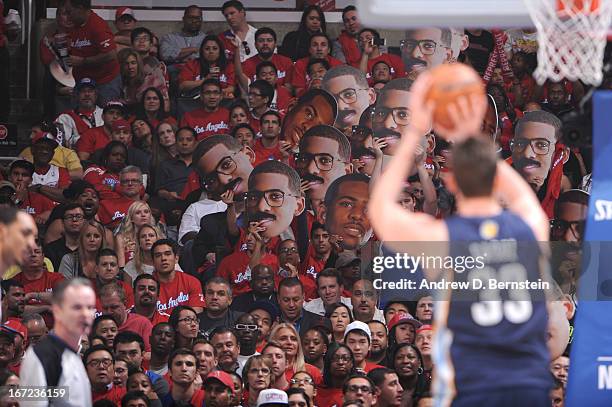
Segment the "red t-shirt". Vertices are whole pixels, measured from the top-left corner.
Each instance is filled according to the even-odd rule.
[[[102,224],[110,228],[116,227],[126,215],[129,208],[135,201],[120,195],[120,198],[112,199],[107,199],[100,201],[100,205],[97,214],[99,219]]]
[[[93,185],[100,195],[100,200],[111,199],[116,199],[120,197],[120,195],[117,191],[120,184],[119,174],[110,173],[102,167],[96,165],[92,165],[85,170],[83,179]]]
[[[305,258],[302,262],[300,270],[301,274],[308,276],[314,280],[316,280],[317,274],[325,268],[326,260],[317,260],[315,256],[315,252],[312,244],[309,244]]]
[[[55,203],[50,199],[43,195],[32,191],[28,191],[26,198],[23,202],[20,203],[19,208],[25,210],[29,214],[33,216],[41,215],[43,213],[51,210],[55,207]]]
[[[114,403],[117,407],[121,407],[121,400],[125,395],[127,391],[126,388],[112,385],[111,389],[104,392],[98,393],[92,391],[92,402],[96,403],[95,402],[99,400],[106,399]]]
[[[295,88],[304,89],[306,88],[310,78],[309,77],[307,71],[308,64],[310,60],[310,57],[305,57],[295,62],[294,68],[293,75],[292,73],[291,83]],[[330,65],[330,68],[340,65],[344,65],[341,61],[328,55],[326,59]]]
[[[111,52],[116,50],[116,46],[113,33],[108,25],[105,21],[92,11],[83,26],[73,28],[70,33],[71,43],[71,54],[80,57],[93,57],[100,54]],[[99,84],[104,84],[110,82],[120,74],[120,67],[116,57],[110,61],[102,64],[90,65],[79,67],[74,67],[73,72],[75,78],[77,82],[82,78],[88,77],[93,79]]]
[[[366,363],[364,369],[364,370],[366,374],[370,372],[372,370],[383,367],[383,366],[380,365],[375,363],[369,362],[366,361]]]
[[[197,134],[197,140],[199,141],[212,135],[227,133],[229,130],[229,111],[223,107],[219,107],[217,111],[213,112],[209,112],[202,108],[189,112],[185,113],[180,122],[180,127],[187,126],[193,128]]]
[[[255,141],[253,149],[255,153],[255,161],[253,165],[254,167],[261,163],[270,160],[274,160],[281,161],[283,157],[280,147],[280,142],[274,147],[270,148],[266,148],[263,144],[261,138]]]
[[[173,308],[179,305],[184,305],[203,308],[205,304],[200,281],[192,276],[180,271],[175,271],[175,275],[172,281],[165,283],[160,282],[160,291],[157,304],[157,309],[166,313],[171,314]],[[153,273],[154,278],[158,279],[158,272]]]
[[[367,72],[366,76],[370,84],[373,84],[372,75],[372,69],[374,65],[380,62],[385,62],[390,68],[390,72],[393,79],[405,76],[405,68],[403,62],[401,58],[395,55],[387,53],[384,53],[373,59],[368,59]],[[359,66],[359,62],[354,66],[358,68]]]
[[[312,376],[315,386],[321,385],[323,382],[323,377],[321,371],[317,368],[311,364],[305,363],[304,366],[304,370]],[[291,365],[288,369],[287,367],[285,374],[287,381],[290,381],[293,377],[295,373]]]
[[[134,332],[138,334],[143,338],[145,346],[145,351],[148,352],[151,350],[149,339],[150,338],[153,326],[149,319],[141,315],[132,313],[128,313],[126,320],[123,325],[119,328],[119,332],[130,331]]]
[[[186,183],[180,195],[181,199],[185,200],[190,193],[200,189],[200,183],[201,183],[199,175],[196,171],[192,171],[189,175]]]
[[[287,112],[288,108],[293,99],[293,97],[289,91],[284,87],[277,84],[275,88],[276,94],[276,99],[269,108],[277,110],[283,117]]]
[[[111,135],[107,133],[104,126],[99,126],[87,130],[83,133],[81,135],[79,139],[76,143],[75,148],[77,152],[86,152],[92,154],[97,150],[102,149],[111,141]]]
[[[341,407],[343,404],[343,393],[342,388],[337,388],[317,387],[317,394],[315,397],[315,405],[318,407]]]
[[[203,79],[201,76],[199,59],[193,59],[186,62],[181,68],[178,79],[179,84],[186,81],[195,81]],[[228,86],[233,86],[235,82],[234,75],[235,77],[233,64],[228,64],[224,70],[220,72],[218,79],[221,84],[222,88],[226,88]]]
[[[231,286],[233,295],[235,296],[252,291],[251,290],[250,284],[251,276],[251,270],[249,267],[250,258],[246,251],[239,251],[233,253],[222,260],[217,270],[217,275],[229,281]],[[259,264],[263,264],[268,265],[276,270],[278,269],[278,259],[275,255],[266,253],[261,258]]]
[[[344,29],[338,37],[338,41],[340,44],[345,57],[346,63],[350,65],[359,64],[361,56],[361,51],[356,40],[356,38],[347,33]]]
[[[294,67],[291,59],[275,53],[271,56],[271,61],[275,66],[277,70],[277,86],[281,86],[285,83],[286,79],[291,76]],[[257,65],[263,61],[259,54],[257,54],[249,58],[242,63],[242,68],[244,73],[252,82],[256,80],[256,71]]]
[[[23,271],[16,275],[13,279],[23,284],[25,293],[38,292],[52,292],[53,288],[61,281],[65,279],[61,273],[49,272],[45,269],[41,277],[31,280],[30,281]],[[27,305],[39,305],[42,303],[32,298]]]

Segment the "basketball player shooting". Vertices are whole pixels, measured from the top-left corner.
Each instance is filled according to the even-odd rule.
[[[515,253],[505,258],[485,262],[487,275],[502,280],[509,275],[512,281],[537,280],[540,276],[540,251],[537,243],[548,240],[548,221],[529,185],[505,162],[497,158],[493,142],[480,134],[482,119],[486,109],[486,100],[482,94],[462,94],[448,104],[446,127],[434,118],[437,105],[427,93],[435,83],[430,72],[424,72],[413,85],[409,105],[411,124],[403,129],[397,153],[374,186],[369,204],[371,223],[378,237],[388,246],[399,252],[406,242],[425,246],[424,242],[448,242],[436,244],[437,256],[460,256],[459,248],[472,248],[465,242],[485,242],[489,244],[503,244],[512,241],[518,242]],[[460,300],[458,293],[445,291],[436,312],[434,350],[436,370],[433,389],[437,405],[470,406],[492,405],[499,406],[549,406],[548,390],[550,386],[549,353],[546,343],[547,311],[545,302],[533,300],[532,294],[521,291],[518,298],[513,290],[488,290],[475,290]],[[436,133],[453,142],[452,158],[453,172],[446,181],[448,189],[456,195],[457,214],[440,221],[426,214],[406,211],[398,202],[406,179],[414,163],[415,150],[422,136],[432,125]],[[457,273],[448,273],[457,280],[473,272]],[[526,242],[532,253],[520,252]],[[499,204],[504,201],[505,209]]]

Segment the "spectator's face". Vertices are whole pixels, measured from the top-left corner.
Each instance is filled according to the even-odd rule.
[[[177,329],[177,333],[183,337],[193,339],[197,337],[198,331],[198,320],[197,316],[193,311],[189,310],[182,310],[179,314],[178,324]]]
[[[348,309],[344,306],[340,306],[335,309],[330,315],[330,319],[333,332],[343,337],[344,332],[346,328],[350,322],[350,317]]]
[[[203,55],[205,60],[209,62],[215,62],[219,60],[220,54],[220,49],[218,44],[215,41],[209,40],[202,44]]]
[[[15,355],[15,346],[13,338],[5,335],[0,335],[0,364],[6,366],[8,365],[10,361],[14,359]]]
[[[114,340],[118,333],[118,329],[117,325],[114,321],[108,320],[104,320],[97,324],[94,334],[103,338],[106,346],[112,348],[114,344]]]
[[[386,321],[390,321],[397,313],[409,314],[409,312],[407,306],[403,304],[399,303],[392,303],[392,304],[388,306],[385,312],[385,319]]]
[[[403,389],[399,381],[398,375],[394,372],[385,375],[384,380],[379,389],[380,393],[379,394],[380,404],[391,407],[400,407],[403,393]]]
[[[194,7],[186,10],[183,18],[184,28],[183,28],[185,32],[196,33],[200,31],[202,23],[203,15],[202,17],[202,12],[198,7]]]
[[[391,71],[389,65],[383,62],[379,62],[373,66],[372,71],[372,76],[373,80],[378,81],[382,81],[387,82],[392,79]]]
[[[564,202],[558,204],[558,214],[557,221],[560,227],[552,229],[552,238],[557,241],[576,242],[581,242],[584,237],[584,228],[585,222],[588,212],[588,207],[582,204],[573,202]]]
[[[346,377],[353,368],[353,364],[350,351],[344,347],[338,349],[332,357],[330,367],[331,365],[331,372],[332,376],[339,377]]]
[[[240,129],[236,131],[235,136],[238,141],[244,146],[248,146],[248,147],[252,148],[254,144],[254,135],[252,131],[247,128],[240,128]]]
[[[321,16],[319,14],[316,10],[313,10],[307,15],[306,20],[306,27],[308,31],[312,33],[321,31],[322,24],[321,20]]]
[[[248,372],[244,372],[243,375],[246,374],[248,382],[249,390],[258,391],[268,388],[271,380],[271,371],[266,364],[261,361],[254,361],[251,366]]]
[[[277,73],[275,69],[271,67],[267,66],[265,66],[260,69],[257,76],[257,79],[264,80],[270,84],[270,85],[274,86],[276,85],[277,77]],[[246,118],[246,113],[245,116]]]
[[[400,200],[399,202],[402,207],[403,208],[411,212],[415,212],[415,208],[416,202],[412,196],[412,195],[406,192],[402,192],[400,196]]]
[[[288,407],[309,407],[306,401],[306,400],[302,394],[293,394],[288,397]]]
[[[402,56],[405,66],[408,71],[413,70],[420,70],[424,68],[432,68],[448,61],[452,58],[452,51],[448,44],[443,44],[441,40],[442,31],[437,28],[421,29],[413,30],[407,33],[406,40],[412,43],[411,45],[402,47]]]
[[[342,286],[338,282],[338,280],[334,277],[319,277],[317,280],[317,285],[318,293],[323,302],[324,306],[327,306],[336,303],[340,302],[340,299],[342,291]]]
[[[152,386],[150,380],[146,374],[140,372],[134,373],[128,377],[127,387],[128,391],[142,391],[143,393],[147,394],[152,390]]]
[[[87,13],[88,9],[81,7],[77,7],[73,5],[71,1],[64,2],[64,10],[69,19],[75,26],[79,26],[85,23],[87,17]]]
[[[425,331],[419,332],[416,336],[415,340],[415,344],[421,353],[423,355],[427,356],[431,355],[432,349],[433,330],[425,330]]]
[[[279,306],[283,315],[286,320],[293,321],[297,319],[302,311],[304,300],[304,294],[301,286],[298,285],[289,287],[282,286],[278,294]]]
[[[158,238],[157,232],[151,227],[145,226],[147,227],[142,227],[138,234],[139,242],[141,250],[149,251],[154,243]]]
[[[288,264],[298,266],[300,262],[299,251],[296,242],[292,240],[286,240],[281,243],[278,250],[279,264],[284,267]]]
[[[101,248],[103,236],[95,226],[91,225],[86,226],[87,229],[84,234],[81,243],[85,251],[89,253],[96,252]]]
[[[388,345],[388,339],[387,332],[384,325],[382,323],[374,321],[375,322],[369,322],[368,325],[370,329],[372,337],[371,348],[371,352],[374,353],[379,354],[387,349]]]
[[[83,226],[84,222],[84,213],[83,209],[79,208],[76,208],[65,211],[63,218],[64,232],[72,236],[79,234]]]
[[[170,353],[174,347],[175,341],[175,333],[171,326],[167,325],[163,325],[159,326],[155,326],[152,331],[150,339],[151,348],[152,352],[158,355],[166,355]]]
[[[311,58],[316,58],[325,59],[329,56],[330,52],[330,46],[328,41],[326,37],[320,36],[316,36],[311,39],[310,44],[309,50],[309,54]]]
[[[212,407],[226,407],[230,406],[231,397],[230,396],[230,389],[218,380],[214,379],[206,382],[205,386],[205,405]]]
[[[251,183],[247,200],[247,208],[250,221],[261,221],[260,225],[266,229],[262,232],[262,237],[269,238],[278,236],[288,228],[293,220],[294,216],[298,216],[303,212],[305,205],[304,198],[299,196],[289,188],[289,179],[286,175],[275,173],[260,173],[255,176]]]
[[[135,28],[135,24],[136,22],[134,18],[129,15],[122,15],[119,19],[115,21],[115,25],[118,31],[130,31],[134,29]]]
[[[276,43],[273,36],[267,33],[259,35],[256,40],[255,43],[256,48],[259,53],[261,57],[266,59],[271,57],[276,47]]]
[[[138,74],[139,67],[137,58],[133,55],[129,55],[125,60],[123,68],[128,78],[135,78]]]
[[[25,325],[27,329],[28,336],[28,340],[30,345],[34,345],[39,342],[42,338],[48,334],[48,329],[45,323],[37,320],[29,320]]]
[[[270,114],[262,117],[261,122],[261,128],[262,136],[267,139],[275,139],[279,137],[280,133],[280,119],[274,115]]]
[[[274,346],[270,346],[263,351],[263,355],[269,358],[272,362],[272,373],[276,379],[280,377],[280,376],[284,375],[286,370],[287,364],[285,353],[282,349]]]
[[[125,147],[117,145],[111,149],[108,157],[107,164],[108,169],[114,172],[118,172],[127,165],[127,152]]]
[[[244,148],[238,151],[231,151],[224,145],[220,143],[204,154],[197,164],[204,180],[208,179],[207,191],[215,195],[219,195],[227,190],[232,189],[236,195],[246,192],[248,188],[248,178],[253,168],[252,163],[254,159],[254,154],[252,150]]]
[[[214,111],[218,108],[221,101],[222,97],[221,89],[217,86],[213,84],[208,84],[203,87],[201,93],[202,104],[204,105],[204,108],[210,111]]]
[[[372,319],[376,308],[377,295],[372,285],[372,283],[366,280],[358,280],[353,286],[351,299],[353,306],[353,312],[356,320],[362,320],[362,322],[366,322]]]
[[[309,101],[302,102],[297,105],[285,116],[283,123],[283,131],[281,132],[286,140],[290,142],[294,147],[297,146],[304,133],[311,128],[317,125],[322,124],[333,125],[335,119],[333,106],[329,103],[325,97],[321,95],[317,95]]]
[[[119,268],[117,258],[114,256],[101,256],[97,265],[96,270],[98,278],[104,283],[108,283],[113,281],[119,272]]]
[[[95,104],[97,96],[96,89],[89,86],[85,86],[79,90],[78,95],[78,100],[79,108],[84,109],[90,110],[95,108]]]
[[[304,353],[305,358],[307,363],[311,363],[315,362],[323,357],[327,351],[327,347],[321,334],[321,333],[315,330],[308,330],[302,339],[302,345]]]
[[[288,360],[294,360],[298,353],[300,343],[299,338],[293,330],[287,328],[283,328],[278,330],[275,337],[273,339],[278,342],[281,346],[286,355]]]
[[[103,114],[103,119],[105,126],[106,126],[110,129],[115,120],[120,119],[118,118],[123,118],[123,114],[121,110],[114,108],[113,108],[106,110]]]
[[[177,152],[182,156],[187,156],[192,154],[195,149],[197,145],[197,141],[195,137],[193,132],[186,130],[182,131],[179,131],[177,138]]]
[[[345,399],[350,400],[359,400],[364,407],[370,407],[376,403],[376,396],[374,390],[371,386],[369,381],[364,378],[353,378],[347,382],[347,390],[344,395]]]
[[[332,198],[329,207],[325,206],[322,209],[322,215],[325,220],[325,226],[330,234],[338,235],[342,237],[342,246],[346,249],[352,250],[368,241],[372,233],[371,227],[367,212],[367,207],[369,200],[369,194],[368,183],[359,181],[346,181],[341,183],[337,191],[337,195]]]
[[[315,82],[316,80],[319,85],[322,79],[325,75],[327,71],[327,68],[321,63],[316,63],[309,66],[308,70],[308,74],[310,78],[310,80],[314,82]],[[311,86],[313,86],[312,83]]]
[[[148,54],[151,48],[152,44],[151,37],[146,33],[141,33],[135,37],[132,43],[132,48],[136,50],[140,54]]]
[[[243,108],[236,108],[231,111],[230,118],[230,127],[233,127],[237,125],[243,123],[247,123],[247,125],[249,121],[247,113]],[[264,78],[260,78],[258,79],[262,79]]]
[[[237,360],[240,351],[240,347],[236,339],[232,333],[226,332],[227,333],[217,334],[213,336],[211,341],[212,345],[217,351],[217,359],[220,366],[227,367],[233,367]]]
[[[125,128],[127,129],[121,129],[115,130],[112,132],[111,139],[114,141],[119,141],[125,145],[128,146],[131,142],[132,137],[131,132],[129,128]]]
[[[103,314],[110,315],[120,324],[124,322],[126,318],[127,308],[125,302],[121,300],[121,299],[117,293],[113,293],[112,295],[101,298],[102,310]]]
[[[403,343],[405,342],[410,343],[414,343],[415,337],[415,329],[413,325],[409,323],[404,323],[396,326],[394,332],[396,343]]]
[[[198,372],[201,376],[203,378],[216,367],[217,361],[214,355],[214,349],[212,345],[207,343],[199,343],[193,346],[193,350],[199,362],[200,367]]]
[[[155,270],[159,273],[168,274],[174,271],[178,257],[174,253],[170,245],[159,245],[155,247],[153,254],[153,258]]]
[[[351,171],[351,165],[345,162],[340,156],[338,142],[333,139],[313,136],[304,140],[300,149],[300,154],[296,162],[296,168],[301,178],[305,180],[309,181],[308,188],[306,192],[308,198],[316,200],[323,200],[330,184],[335,180]]]
[[[255,345],[259,336],[259,329],[254,318],[248,313],[240,316],[236,322],[234,328],[238,337],[238,340],[242,347],[248,347],[252,345]]]
[[[169,371],[170,377],[173,383],[183,386],[187,386],[193,383],[197,373],[196,360],[194,356],[190,355],[177,355],[172,361]]]
[[[358,84],[354,76],[350,75],[345,75],[332,78],[325,85],[325,90],[332,94],[338,104],[338,114],[336,120],[336,126],[340,128],[347,128],[354,125],[358,125],[361,115],[365,109],[376,101],[376,96],[373,90],[366,86]]]
[[[126,407],[147,407],[147,404],[144,399],[140,398],[136,398],[131,400],[126,403]]]
[[[51,161],[54,155],[55,147],[48,142],[44,141],[40,141],[32,145],[33,164],[38,167],[44,167],[48,165]]]
[[[100,350],[92,353],[87,357],[86,368],[89,379],[93,387],[98,388],[111,384],[114,374],[113,360],[110,353],[104,350]]]
[[[159,97],[156,92],[153,91],[149,91],[145,93],[144,98],[144,110],[148,112],[156,112],[160,110],[161,106],[161,101]]]
[[[317,254],[326,254],[330,252],[332,247],[331,248],[330,237],[329,232],[322,228],[319,228],[312,232],[312,243],[314,249]]]
[[[174,130],[170,124],[164,123],[159,126],[158,131],[159,144],[163,147],[168,148],[172,146],[176,143],[176,136]]]
[[[422,322],[430,322],[433,318],[434,307],[433,298],[430,296],[420,298],[417,302],[416,311],[416,319]]]
[[[512,156],[513,166],[530,185],[537,191],[541,188],[548,176],[552,163],[556,145],[555,129],[552,125],[534,122],[527,122],[522,125],[520,134],[516,134],[512,142],[516,145],[512,148]]]
[[[346,337],[345,341],[346,345],[350,348],[352,352],[356,362],[358,365],[364,361],[368,354],[370,349],[370,344],[367,337],[363,334],[351,331]]]
[[[343,22],[345,30],[351,35],[356,36],[361,29],[361,25],[359,17],[357,11],[353,10],[344,14],[343,18]]]
[[[394,155],[401,137],[401,131],[409,125],[410,111],[405,107],[409,105],[410,97],[410,92],[401,90],[390,89],[392,90],[383,91],[378,101],[373,118],[373,129],[375,138],[384,138],[388,144],[382,151],[387,155]],[[390,109],[396,109],[392,113]]]
[[[548,93],[549,101],[551,105],[556,106],[565,104],[567,100],[567,96],[565,86],[561,83],[555,83],[550,85],[549,84]]]
[[[272,323],[272,318],[270,314],[266,311],[261,309],[256,309],[250,312],[259,328],[260,332],[260,338],[267,339],[268,336],[271,329]]]
[[[12,314],[16,316],[22,316],[24,311],[25,305],[25,292],[24,287],[12,286],[6,295],[7,309]],[[42,254],[41,252],[38,256],[40,257]]]
[[[374,39],[375,37],[371,31],[365,31],[358,35],[358,43],[361,51],[363,52],[363,50],[366,44],[371,44],[374,50],[378,49],[378,46],[374,44]]]
[[[143,354],[138,342],[131,342],[129,343],[117,343],[115,349],[115,357],[121,357],[127,359],[129,365],[135,368],[141,367],[142,362],[143,358]]]
[[[236,28],[240,27],[246,19],[246,13],[244,10],[240,11],[234,7],[229,7],[223,10],[223,14],[228,24],[232,28]]]
[[[122,194],[127,197],[136,198],[140,193],[142,186],[142,176],[136,172],[127,172],[120,175],[120,181]],[[144,223],[149,222],[151,218],[151,214],[149,206],[144,206],[136,212],[133,221],[137,223],[141,222],[140,225]],[[143,219],[138,219],[142,216],[146,217]]]
[[[514,54],[511,60],[511,64],[514,72],[515,74],[519,74],[524,73],[527,69],[527,65],[528,67],[527,61],[524,55],[520,54]]]
[[[554,377],[560,381],[565,385],[567,384],[569,369],[569,358],[565,356],[560,356],[551,362],[550,369]]]
[[[29,187],[32,182],[32,174],[26,169],[18,167],[14,167],[11,171],[9,175],[9,181],[14,184],[18,188],[25,188]]]
[[[250,284],[252,289],[255,293],[263,296],[272,294],[274,290],[274,274],[271,268],[267,266],[259,264],[255,267],[252,272],[252,276]]]
[[[345,266],[337,268],[340,271],[343,281],[349,283],[348,286],[352,286],[352,283],[360,279],[361,275],[361,263],[359,259],[357,259]]]
[[[408,346],[405,346],[397,352],[394,359],[394,369],[397,373],[399,377],[412,377],[416,375],[418,369],[421,365],[420,361],[416,352],[413,348]]]
[[[253,109],[257,109],[262,108],[267,105],[267,98],[263,96],[261,91],[258,87],[251,86],[248,93],[248,98],[249,106]]]
[[[231,303],[231,297],[228,291],[228,286],[225,284],[214,283],[210,283],[206,286],[205,295],[206,304],[208,310],[215,313],[220,313],[228,309]]]

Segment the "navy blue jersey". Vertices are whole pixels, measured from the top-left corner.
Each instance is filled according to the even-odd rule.
[[[546,343],[547,327],[547,313],[543,289],[491,288],[491,282],[536,282],[541,278],[541,255],[538,244],[530,227],[517,216],[508,211],[492,217],[452,217],[445,220],[449,233],[449,254],[456,259],[461,256],[481,257],[478,265],[458,273],[456,265],[453,274],[454,281],[482,282],[484,288],[477,290],[456,290],[451,293],[446,312],[442,312],[442,333],[438,345],[445,348],[450,370],[441,375],[458,395],[491,391],[495,389],[513,388],[519,391],[524,387],[547,388],[550,384],[550,374],[548,367],[550,358]]]

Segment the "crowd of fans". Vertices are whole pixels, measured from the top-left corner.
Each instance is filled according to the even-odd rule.
[[[481,131],[496,141],[500,152],[533,188],[551,221],[551,240],[567,241],[566,250],[553,259],[553,272],[560,287],[557,310],[550,320],[551,372],[555,379],[552,402],[562,406],[569,365],[568,351],[575,308],[576,276],[590,190],[590,149],[565,146],[561,138],[563,114],[575,110],[586,90],[579,80],[537,85],[532,76],[538,47],[535,31],[431,28],[407,31],[398,48],[383,42],[377,30],[363,26],[353,5],[342,10],[343,31],[335,40],[327,35],[325,16],[317,6],[307,6],[297,29],[280,38],[271,27],[249,25],[247,11],[239,1],[229,0],[221,7],[228,26],[223,33],[207,33],[200,7],[186,7],[181,30],[162,36],[140,25],[129,7],[117,8],[114,34],[110,25],[93,12],[89,0],[65,0],[58,7],[55,28],[41,41],[40,60],[46,67],[56,58],[44,44],[65,33],[71,40],[69,60],[77,85],[72,90],[48,78],[47,99],[69,98],[72,108],[56,112],[52,103],[46,103],[48,119],[32,126],[31,143],[7,169],[0,184],[0,206],[20,207],[36,219],[39,239],[22,264],[4,271],[2,286],[2,326],[0,330],[0,385],[17,384],[23,354],[55,328],[51,302],[54,287],[62,281],[79,277],[89,280],[96,294],[95,318],[88,336],[82,336],[79,349],[96,406],[156,406],[187,405],[212,407],[282,405],[295,407],[372,406],[426,406],[431,404],[430,384],[436,371],[431,358],[435,301],[426,293],[413,302],[401,297],[384,300],[373,286],[370,263],[382,246],[372,231],[367,212],[369,189],[394,153],[402,128],[411,124],[407,107],[412,82],[423,69],[459,61],[473,66],[485,80],[490,105]],[[454,199],[445,187],[445,178],[452,170],[451,145],[431,132],[423,135],[412,176],[407,179],[401,203],[405,209],[443,218],[454,212]],[[61,324],[78,324],[67,317]]]

